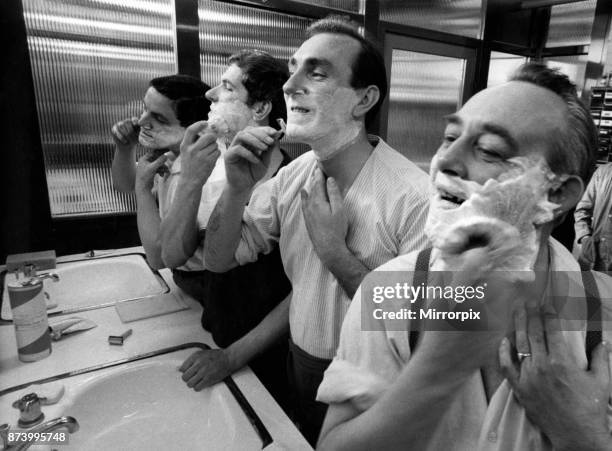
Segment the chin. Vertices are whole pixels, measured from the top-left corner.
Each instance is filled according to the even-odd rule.
[[[286,131],[285,133],[286,137],[292,140],[307,144],[306,140],[308,136],[307,129],[302,125],[298,125],[290,123],[287,123],[286,127]]]

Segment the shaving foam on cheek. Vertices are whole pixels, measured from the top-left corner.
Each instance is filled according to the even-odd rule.
[[[219,138],[223,138],[231,141],[236,133],[250,125],[255,125],[252,112],[248,106],[241,101],[236,100],[214,103],[213,102],[208,118],[209,127],[217,134]]]
[[[153,129],[148,129],[141,128],[139,135],[139,143],[144,147],[151,149],[169,149],[180,145],[186,129],[178,125],[165,125],[163,126],[157,126]]]
[[[359,101],[357,94],[353,88],[336,88],[331,92],[313,92],[311,102],[316,106],[311,114],[306,115],[288,111],[287,136],[292,139],[309,144],[319,161],[324,161],[330,159],[350,146],[358,137],[362,127],[361,121],[354,119],[352,111]]]
[[[554,175],[542,157],[518,157],[508,160],[512,165],[511,169],[505,172],[496,180],[490,179],[483,185],[449,176],[443,173],[432,171],[436,193],[433,198],[426,227],[426,233],[436,248],[440,249],[441,268],[452,269],[457,267],[459,256],[476,243],[482,243],[490,260],[486,264],[492,269],[500,269],[512,271],[531,271],[535,262],[540,242],[540,225],[551,221],[554,217],[554,210],[559,206],[548,201],[548,193],[560,180]],[[441,198],[440,191],[465,200],[459,207]]]

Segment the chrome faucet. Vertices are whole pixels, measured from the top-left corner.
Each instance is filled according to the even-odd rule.
[[[70,416],[62,416],[43,423],[33,428],[22,431],[24,432],[36,434],[53,432],[61,428],[66,428],[70,434],[71,434],[79,430],[79,425],[76,419]],[[27,442],[9,445],[8,439],[9,427],[6,423],[5,425],[0,426],[0,433],[3,443],[3,450],[8,451],[24,451],[30,448],[35,443],[35,438]]]

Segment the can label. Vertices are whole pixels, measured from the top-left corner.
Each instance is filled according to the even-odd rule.
[[[43,283],[38,283],[27,286],[12,283],[7,286],[11,306],[18,350],[19,359],[26,362],[37,361],[51,354],[51,341],[49,332],[45,298],[43,292]]]

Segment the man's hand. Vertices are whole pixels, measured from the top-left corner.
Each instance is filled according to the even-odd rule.
[[[232,374],[236,369],[232,367],[227,351],[223,349],[211,349],[209,350],[201,350],[194,353],[185,361],[179,369],[183,373],[182,378],[190,388],[194,388],[196,392],[222,381],[226,377]]]
[[[125,119],[116,123],[112,126],[111,133],[116,147],[121,150],[125,149],[129,149],[136,145],[138,142],[139,129],[137,116],[131,118]]]
[[[218,136],[214,133],[205,133],[200,136],[199,133],[205,131],[208,125],[206,121],[201,121],[193,124],[188,127],[180,147],[181,161],[181,178],[192,181],[200,186],[203,186],[211,174],[220,155],[216,140]]]
[[[136,190],[152,190],[154,177],[159,168],[164,165],[165,161],[167,160],[167,156],[163,154],[153,161],[150,161],[150,155],[145,153],[138,161],[136,169]]]
[[[576,244],[578,255],[578,260],[581,265],[582,270],[588,270],[592,269],[595,262],[597,258],[597,251],[595,247],[595,243],[591,235],[584,235]]]
[[[457,265],[454,271],[430,271],[428,286],[468,290],[466,287],[481,288],[484,295],[482,299],[474,298],[460,303],[454,302],[447,304],[455,312],[479,312],[479,319],[465,322],[458,320],[437,319],[424,321],[420,326],[424,330],[416,350],[423,350],[434,361],[442,361],[450,365],[457,374],[469,374],[481,367],[489,364],[496,359],[500,341],[512,327],[514,310],[527,298],[527,286],[508,277],[508,272],[492,270],[486,266],[488,255],[486,249],[478,247],[463,252],[461,260],[457,260]],[[428,299],[428,307],[439,307],[439,299]]]
[[[278,131],[268,126],[262,127],[248,127],[237,133],[230,146],[225,156],[226,175],[228,184],[232,189],[241,192],[250,191],[253,187],[265,174],[270,160],[271,152],[275,145],[278,145]]]
[[[326,180],[321,169],[316,168],[311,179],[310,194],[303,188],[301,192],[302,210],[308,233],[318,256],[326,264],[333,257],[339,255],[339,250],[346,248],[346,238],[348,230],[348,221],[344,210],[343,201],[339,188],[334,179],[330,177]]]
[[[606,344],[602,343],[593,350],[590,370],[580,368],[572,356],[561,329],[558,317],[555,313],[545,313],[543,322],[541,313],[534,309],[529,309],[524,317],[527,323],[521,332],[521,326],[517,323],[517,348],[521,334],[527,337],[530,355],[519,362],[515,358],[508,339],[503,340],[499,349],[499,358],[502,371],[512,387],[517,400],[524,407],[528,417],[549,438],[555,450],[587,450],[612,449],[612,442],[607,424],[607,410],[612,386],[609,371],[609,351]]]

